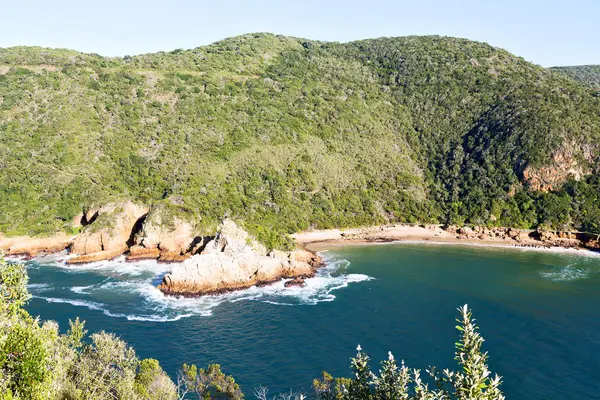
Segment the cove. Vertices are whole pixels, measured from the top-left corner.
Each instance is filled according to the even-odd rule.
[[[86,328],[91,332],[103,329],[116,333],[135,348],[139,356],[156,358],[173,378],[181,363],[220,363],[225,372],[233,375],[247,395],[251,395],[254,387],[268,386],[273,393],[292,389],[310,392],[310,383],[323,369],[335,375],[348,375],[349,360],[359,342],[373,359],[373,367],[391,351],[411,367],[424,369],[431,365],[453,367],[456,307],[466,303],[472,308],[486,342],[483,350],[489,351],[491,369],[504,377],[503,389],[507,398],[534,399],[593,398],[600,388],[600,256],[585,252],[568,251],[560,252],[426,244],[388,244],[330,248],[322,253],[330,265],[309,281],[307,288],[284,288],[283,283],[217,296],[189,299],[166,298],[153,287],[170,266],[151,262],[127,263],[119,260],[74,267],[64,265],[54,256],[27,262],[33,298],[28,307],[31,314],[58,321],[63,331],[76,316],[86,320]]]

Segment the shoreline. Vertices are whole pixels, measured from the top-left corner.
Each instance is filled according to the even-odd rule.
[[[427,244],[480,246],[494,248],[510,248],[515,249],[548,251],[567,250],[589,252],[593,254],[600,254],[600,243],[597,237],[583,232],[567,232],[517,229],[513,228],[499,228],[463,227],[426,224],[396,224],[342,229],[312,230],[291,234],[299,249],[303,248],[314,253],[333,247],[382,244]],[[82,264],[88,264],[100,261],[110,261],[124,256],[127,262],[151,260],[166,264],[181,264],[185,258],[177,259],[165,259],[153,257],[128,257],[126,249],[119,249],[109,257],[98,259],[90,259],[86,256],[80,256],[69,253],[68,247],[73,238],[62,234],[58,234],[53,237],[45,238],[16,237],[10,238],[0,236],[0,250],[9,250],[3,255],[24,260],[34,259],[40,256],[59,253],[66,250],[64,262],[71,265],[79,258],[87,258]],[[34,249],[27,249],[26,244],[34,242]],[[5,246],[10,243],[17,246]],[[54,245],[49,247],[48,242]]]
[[[522,230],[511,228],[497,228],[485,231],[488,236],[492,231],[496,234],[500,233],[500,237],[489,237],[482,234],[478,236],[476,232],[460,232],[465,228],[444,227],[440,225],[419,225],[399,224],[386,226],[375,226],[360,228],[316,230],[297,233],[292,236],[300,246],[312,251],[321,251],[333,248],[362,245],[395,244],[422,244],[501,248],[538,251],[551,251],[588,252],[589,254],[600,255],[597,249],[585,246],[581,240],[574,237],[566,238],[558,238],[554,236],[545,239],[541,238],[534,238],[538,231],[530,230]],[[507,236],[509,232],[513,237]]]
[[[404,245],[424,246],[428,245],[433,246],[444,246],[487,249],[494,250],[508,250],[556,254],[577,255],[588,257],[600,257],[600,251],[582,247],[538,246],[521,245],[484,241],[477,242],[464,240],[446,241],[412,240],[372,241],[330,241],[314,242],[306,245],[307,249],[315,252],[321,255],[331,250],[353,247],[367,246]]]

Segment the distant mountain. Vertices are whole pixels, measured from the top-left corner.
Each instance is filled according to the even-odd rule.
[[[600,91],[600,65],[585,65],[581,66],[577,66],[557,67],[550,68],[554,71],[568,76],[576,80],[593,89]]]
[[[438,222],[512,226],[596,229],[599,218],[600,99],[585,86],[568,77],[573,70],[541,68],[500,49],[470,40],[434,36],[373,39],[341,44],[265,34],[248,34],[194,49],[115,58],[64,50],[24,47],[0,49],[0,233],[42,235],[71,228],[71,220],[83,210],[115,201],[132,200],[150,205],[167,202],[195,216],[208,231],[225,215],[243,221],[250,231],[270,247],[286,247],[286,234],[312,227],[322,228],[406,221]]]

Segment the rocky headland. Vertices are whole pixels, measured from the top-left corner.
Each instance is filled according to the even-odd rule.
[[[69,250],[68,264],[79,264],[111,259],[124,255],[130,261],[149,259],[174,263],[171,272],[166,274],[158,287],[164,294],[190,296],[230,291],[265,284],[287,278],[286,287],[304,285],[304,279],[313,275],[322,262],[321,258],[307,248],[314,250],[334,244],[373,243],[400,241],[419,241],[471,243],[525,247],[550,247],[600,249],[600,237],[580,232],[567,232],[493,227],[402,224],[350,229],[316,230],[292,235],[301,248],[288,252],[268,249],[229,218],[223,221],[212,236],[199,229],[197,220],[174,203],[166,202],[149,207],[131,202],[120,202],[86,210],[74,219],[73,225],[80,233],[71,235],[60,233],[48,238],[5,237],[0,234],[0,250],[9,255],[35,256],[39,254]]]
[[[164,276],[162,283],[158,287],[164,294],[191,296],[225,292],[273,282],[285,278],[293,278],[296,285],[302,285],[305,278],[313,276],[315,271],[322,263],[321,258],[315,254],[305,250],[297,250],[290,252],[286,252],[274,250],[269,251],[246,232],[239,227],[231,220],[225,220],[219,228],[217,235],[205,244],[199,254],[195,255],[179,264],[174,264],[172,272]]]
[[[162,203],[150,208],[131,202],[121,202],[87,210],[75,218],[73,224],[81,230],[75,235],[58,234],[50,238],[6,237],[0,235],[0,249],[10,255],[21,255],[33,257],[42,253],[52,253],[69,249],[67,264],[80,264],[112,259],[124,255],[128,261],[148,259],[174,263],[171,272],[165,276],[158,288],[166,294],[192,296],[230,291],[273,282],[285,278],[292,279],[289,285],[302,286],[305,278],[313,276],[316,269],[323,264],[321,258],[314,253],[303,249],[287,252],[268,249],[230,219],[224,220],[213,235],[203,235],[198,228],[196,220],[172,204]]]
[[[59,233],[53,236],[42,238],[34,238],[25,236],[11,237],[5,237],[0,233],[0,251],[4,252],[8,255],[23,255],[29,257],[34,257],[40,253],[53,253],[62,251],[68,248],[75,238],[75,235],[68,235],[64,233]]]

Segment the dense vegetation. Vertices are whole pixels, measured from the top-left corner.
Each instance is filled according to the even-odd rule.
[[[584,65],[580,66],[556,67],[551,68],[552,70],[566,75],[590,87],[600,93],[600,65]]]
[[[232,377],[224,374],[218,365],[211,365],[206,369],[199,369],[194,365],[184,365],[177,375],[177,385],[166,374],[155,359],[139,359],[134,350],[113,334],[102,332],[87,336],[83,323],[76,319],[65,334],[59,334],[57,323],[50,321],[41,323],[39,318],[33,318],[24,308],[30,297],[27,288],[28,277],[23,264],[8,264],[0,255],[0,399],[52,399],[85,400],[121,399],[126,400],[243,399],[244,395]],[[433,389],[424,381],[419,370],[410,369],[402,362],[399,367],[390,352],[388,360],[382,363],[379,373],[372,372],[369,366],[369,358],[359,347],[357,356],[351,360],[353,378],[334,378],[326,373],[314,382],[315,395],[322,400],[394,400],[398,399],[447,400],[504,400],[499,387],[502,379],[498,376],[492,377],[487,365],[487,353],[480,351],[484,341],[478,332],[470,311],[465,306],[460,308],[461,318],[457,320],[460,338],[456,345],[456,360],[460,368],[457,372],[446,369],[441,372],[432,369],[426,373],[433,384]],[[269,398],[267,388],[257,388],[254,393],[258,399],[305,399],[305,395],[292,392]]]
[[[273,248],[290,245],[285,234],[313,227],[322,228],[397,222],[473,223],[481,225],[597,229],[600,121],[600,99],[590,89],[568,77],[534,65],[493,46],[466,40],[442,37],[383,38],[342,44],[318,42],[266,34],[239,36],[199,48],[113,59],[66,50],[21,47],[0,49],[0,233],[42,235],[69,229],[72,218],[86,208],[124,198],[151,204],[167,200],[199,218],[207,228],[226,215],[243,221],[258,238]]]
[[[207,369],[199,369],[194,365],[184,365],[178,375],[176,386],[154,359],[139,359],[133,349],[113,334],[102,332],[88,336],[83,323],[77,319],[71,323],[67,334],[59,334],[58,325],[52,321],[40,322],[39,318],[34,318],[23,308],[30,297],[27,288],[28,277],[23,264],[8,264],[0,255],[0,400],[21,399],[75,399],[171,400],[187,398],[243,398],[239,387],[232,378],[222,373],[219,365],[209,365]]]

